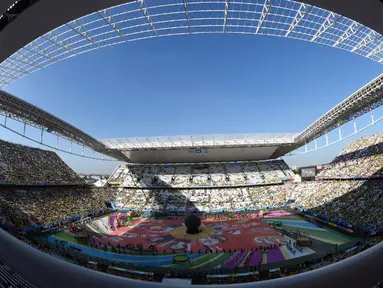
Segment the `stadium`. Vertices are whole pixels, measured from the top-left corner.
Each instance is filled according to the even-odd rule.
[[[0,287],[173,287],[223,285],[278,287],[383,287],[383,235],[383,132],[349,141],[329,164],[292,169],[285,160],[288,155],[305,155],[341,142],[379,123],[383,118],[374,113],[383,103],[383,74],[369,82],[339,103],[301,131],[294,133],[281,133],[194,135],[97,139],[66,121],[4,90],[0,90],[1,127],[36,144],[39,148],[0,140]],[[261,0],[236,1],[222,0],[207,1],[167,0],[104,0],[94,1],[2,0],[0,6],[0,88],[4,89],[12,83],[52,66],[100,49],[155,38],[204,34],[238,34],[272,36],[306,41],[343,50],[383,65],[383,4],[378,1]],[[57,153],[63,153],[103,163],[116,161],[114,171],[105,180],[89,186]],[[34,137],[27,132],[32,129],[37,132]],[[18,123],[19,131],[12,123]]]

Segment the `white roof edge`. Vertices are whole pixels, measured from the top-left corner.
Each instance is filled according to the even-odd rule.
[[[322,119],[326,118],[330,113],[340,107],[345,103],[354,97],[359,93],[365,89],[373,83],[383,77],[383,73],[382,73],[366,84],[362,87],[358,89],[358,90],[354,92],[346,98],[334,106],[329,110],[325,113],[323,114],[308,126],[300,133],[298,134],[300,135],[304,133],[310,129],[314,124],[318,122]]]
[[[103,144],[111,148],[128,150],[130,149],[153,148],[168,148],[173,147],[177,148],[184,147],[212,147],[238,146],[265,145],[293,144],[295,139],[300,133],[259,133],[257,134],[223,134],[201,135],[187,135],[167,136],[145,137],[112,138],[108,139],[99,139]]]

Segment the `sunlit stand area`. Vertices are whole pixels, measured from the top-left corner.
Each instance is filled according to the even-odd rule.
[[[143,167],[124,165],[122,174],[120,167],[111,175],[107,186],[98,188],[84,185],[64,162],[56,160],[57,154],[2,141],[2,166],[2,178],[7,185],[2,186],[1,202],[2,227],[11,234],[32,246],[59,259],[105,273],[144,281],[157,282],[185,279],[191,284],[218,284],[260,281],[294,275],[329,265],[351,257],[381,242],[382,215],[380,209],[383,205],[380,159],[383,147],[383,134],[377,134],[348,144],[336,159],[317,175],[317,181],[299,182],[292,181],[294,174],[284,162],[271,161],[212,164],[187,164],[177,165],[172,169],[167,166],[162,170],[155,164]],[[3,264],[4,286],[25,281]],[[27,150],[34,168],[33,179],[29,179],[25,156]],[[197,178],[202,187],[186,188],[190,184],[179,183],[178,176],[189,183],[191,178]],[[225,186],[227,177],[240,179],[245,182],[232,187]],[[22,183],[21,179],[27,182],[45,183],[45,186],[9,185]],[[69,175],[76,185],[68,186],[62,175]],[[289,182],[283,177],[277,182],[275,175],[283,176],[285,172],[290,178]],[[193,233],[188,233],[188,221],[194,224]],[[51,157],[49,170],[44,168],[47,157]],[[362,175],[358,178],[347,178],[347,173]],[[183,171],[169,176],[164,172],[169,169],[174,172]],[[178,183],[182,188],[171,187],[171,181]],[[131,179],[142,179],[126,187]],[[259,179],[269,179],[270,183],[258,183]],[[363,160],[356,158],[354,154],[363,155]],[[184,175],[185,167],[189,167],[189,174]],[[246,179],[254,179],[254,184],[249,184]],[[10,160],[3,155],[13,155]],[[210,182],[220,178],[222,182]],[[353,165],[356,160],[360,165]]]

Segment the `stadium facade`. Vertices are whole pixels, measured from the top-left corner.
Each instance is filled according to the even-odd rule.
[[[345,148],[323,173],[325,182],[304,185],[279,183],[283,174],[292,172],[280,161],[272,161],[252,163],[229,165],[214,164],[213,174],[209,165],[194,166],[187,174],[180,169],[163,165],[120,165],[114,174],[122,175],[124,181],[112,190],[99,191],[78,186],[70,190],[66,187],[55,190],[41,184],[40,176],[53,182],[80,181],[54,154],[1,142],[2,156],[12,155],[14,161],[1,159],[1,173],[11,171],[11,175],[0,176],[13,181],[2,193],[0,200],[1,207],[19,227],[41,223],[44,229],[72,221],[70,213],[93,213],[112,200],[121,208],[174,212],[179,207],[184,212],[197,207],[215,212],[222,208],[239,212],[250,207],[255,210],[281,207],[291,200],[303,206],[302,210],[316,209],[312,214],[324,223],[337,228],[375,233],[380,223],[382,162],[382,135],[375,135]],[[292,38],[330,46],[352,52],[377,62],[383,63],[383,30],[382,5],[377,1],[332,1],[325,4],[318,0],[298,2],[285,0],[238,1],[123,1],[116,0],[82,1],[17,1],[13,3],[7,0],[0,4],[0,9],[7,9],[0,15],[0,88],[43,68],[72,57],[101,48],[128,42],[167,36],[208,33],[232,33],[266,35]],[[13,119],[25,124],[32,126],[41,130],[40,144],[46,132],[124,162],[144,163],[217,162],[264,160],[280,157],[337,128],[342,139],[340,126],[382,105],[382,74],[341,102],[300,133],[291,134],[183,136],[97,140],[62,120],[4,91],[0,92],[0,109],[5,119]],[[132,285],[152,287],[157,285],[133,282],[76,267],[35,250],[0,231],[0,257],[38,287],[64,287],[81,285],[85,282],[94,287],[101,287],[107,283],[116,287]],[[302,285],[317,287],[340,285],[375,285],[381,278],[381,244],[356,256],[327,267],[281,280],[274,280],[248,285],[268,287],[296,287]],[[39,184],[41,191],[25,188],[20,194],[20,180],[31,179]],[[230,259],[236,261],[238,255],[248,256],[250,251],[246,250],[232,255]],[[335,212],[352,222],[327,216]],[[148,189],[153,182],[162,182],[152,190]],[[202,186],[213,180],[217,180],[213,186]],[[246,188],[248,177],[255,180]],[[189,186],[198,177],[198,186]],[[180,180],[186,187],[173,185]],[[230,187],[217,187],[223,183],[229,183]],[[371,125],[379,121],[371,116]],[[367,261],[370,265],[360,265],[361,261]],[[30,261],[19,262],[22,257]],[[46,21],[35,22],[40,17]],[[182,193],[176,190],[186,188]]]

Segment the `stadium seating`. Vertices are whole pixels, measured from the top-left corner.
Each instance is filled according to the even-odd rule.
[[[0,288],[17,287],[28,288],[32,288],[35,286],[33,286],[26,281],[6,265],[0,261]]]
[[[0,195],[0,215],[4,215],[9,225],[14,225],[20,228],[24,228],[39,225],[44,225],[77,216],[79,216],[106,208],[105,201],[115,200],[119,199],[118,190],[86,187],[46,187],[34,188],[2,187]]]
[[[83,182],[72,169],[64,163],[56,153],[26,146],[7,142],[0,140],[0,183],[7,184],[43,185],[55,184],[79,184]]]
[[[383,176],[382,172],[383,162],[383,133],[365,137],[352,142],[345,146],[337,157],[329,164],[325,166],[325,169],[317,176],[324,178],[341,178],[364,177],[379,177]]]
[[[179,165],[120,165],[109,179],[110,187],[63,186],[53,187],[37,185],[47,183],[70,184],[77,183],[77,176],[54,153],[0,141],[0,180],[9,183],[32,183],[37,187],[2,186],[0,194],[0,225],[11,226],[22,229],[38,225],[57,225],[64,220],[69,222],[91,212],[99,216],[104,215],[105,202],[112,202],[119,208],[144,212],[151,211],[187,211],[196,210],[208,212],[258,210],[268,207],[279,207],[294,201],[294,205],[321,215],[326,215],[331,219],[340,219],[353,226],[364,226],[378,230],[383,227],[383,179],[379,178],[383,167],[383,133],[352,142],[345,147],[334,161],[330,163],[320,175],[323,179],[319,181],[296,183],[282,183],[281,178],[294,176],[284,161],[278,160],[261,162]],[[263,253],[259,251],[238,250],[223,263],[221,268],[232,269],[241,266],[253,266],[259,264],[263,256],[267,257],[268,263],[278,262],[282,258],[280,250],[272,248]],[[0,287],[32,287],[7,267],[0,263]],[[115,228],[112,217],[101,217],[94,221],[87,222],[88,227],[101,235],[110,234]],[[152,276],[113,269],[112,274],[149,281],[153,280]],[[317,268],[346,258],[353,254],[344,253],[314,264],[310,269]],[[220,279],[223,283],[254,281],[255,274],[237,278]],[[38,248],[57,257],[63,256],[43,247]],[[213,284],[215,280],[205,280],[201,282]],[[307,271],[306,267],[296,271]]]
[[[381,207],[383,207],[383,181],[351,180],[346,181],[320,181],[278,185],[232,188],[178,189],[142,189],[120,188],[88,188],[84,187],[60,188],[19,188],[13,187],[3,188],[0,197],[0,213],[11,223],[19,227],[29,227],[35,225],[41,225],[84,214],[105,208],[105,201],[113,201],[117,207],[133,210],[144,211],[176,211],[197,210],[206,212],[223,211],[236,211],[246,209],[262,209],[266,207],[278,207],[286,203],[287,199],[295,199],[295,205],[345,220],[353,224],[363,225],[375,228],[381,227],[383,218],[381,214]]]
[[[108,183],[112,185],[117,185],[120,187],[143,188],[151,187],[176,188],[201,187],[226,187],[255,185],[272,184],[281,183],[283,178],[293,176],[292,172],[283,160],[275,160],[271,161],[234,163],[206,164],[192,164],[162,165],[133,165],[121,164],[110,177]]]
[[[346,181],[325,181],[307,182],[298,184],[286,185],[286,190],[290,193],[290,197],[296,199],[295,204],[307,209],[311,209],[316,212],[325,214],[334,217],[342,219],[352,224],[357,225],[368,226],[372,228],[378,228],[383,226],[383,216],[382,212],[383,202],[383,181],[370,181],[366,180],[352,181],[353,180]]]
[[[271,186],[262,186],[230,188],[183,189],[182,190],[172,189],[142,189],[118,188],[120,195],[125,195],[126,202],[124,203],[123,208],[145,211],[146,210],[154,210],[161,211],[165,209],[171,211],[184,211],[187,209],[191,210],[195,209],[201,211],[210,212],[226,210],[227,211],[235,211],[243,209],[260,209],[273,206],[279,206],[285,203],[287,199],[282,185],[273,185]]]

